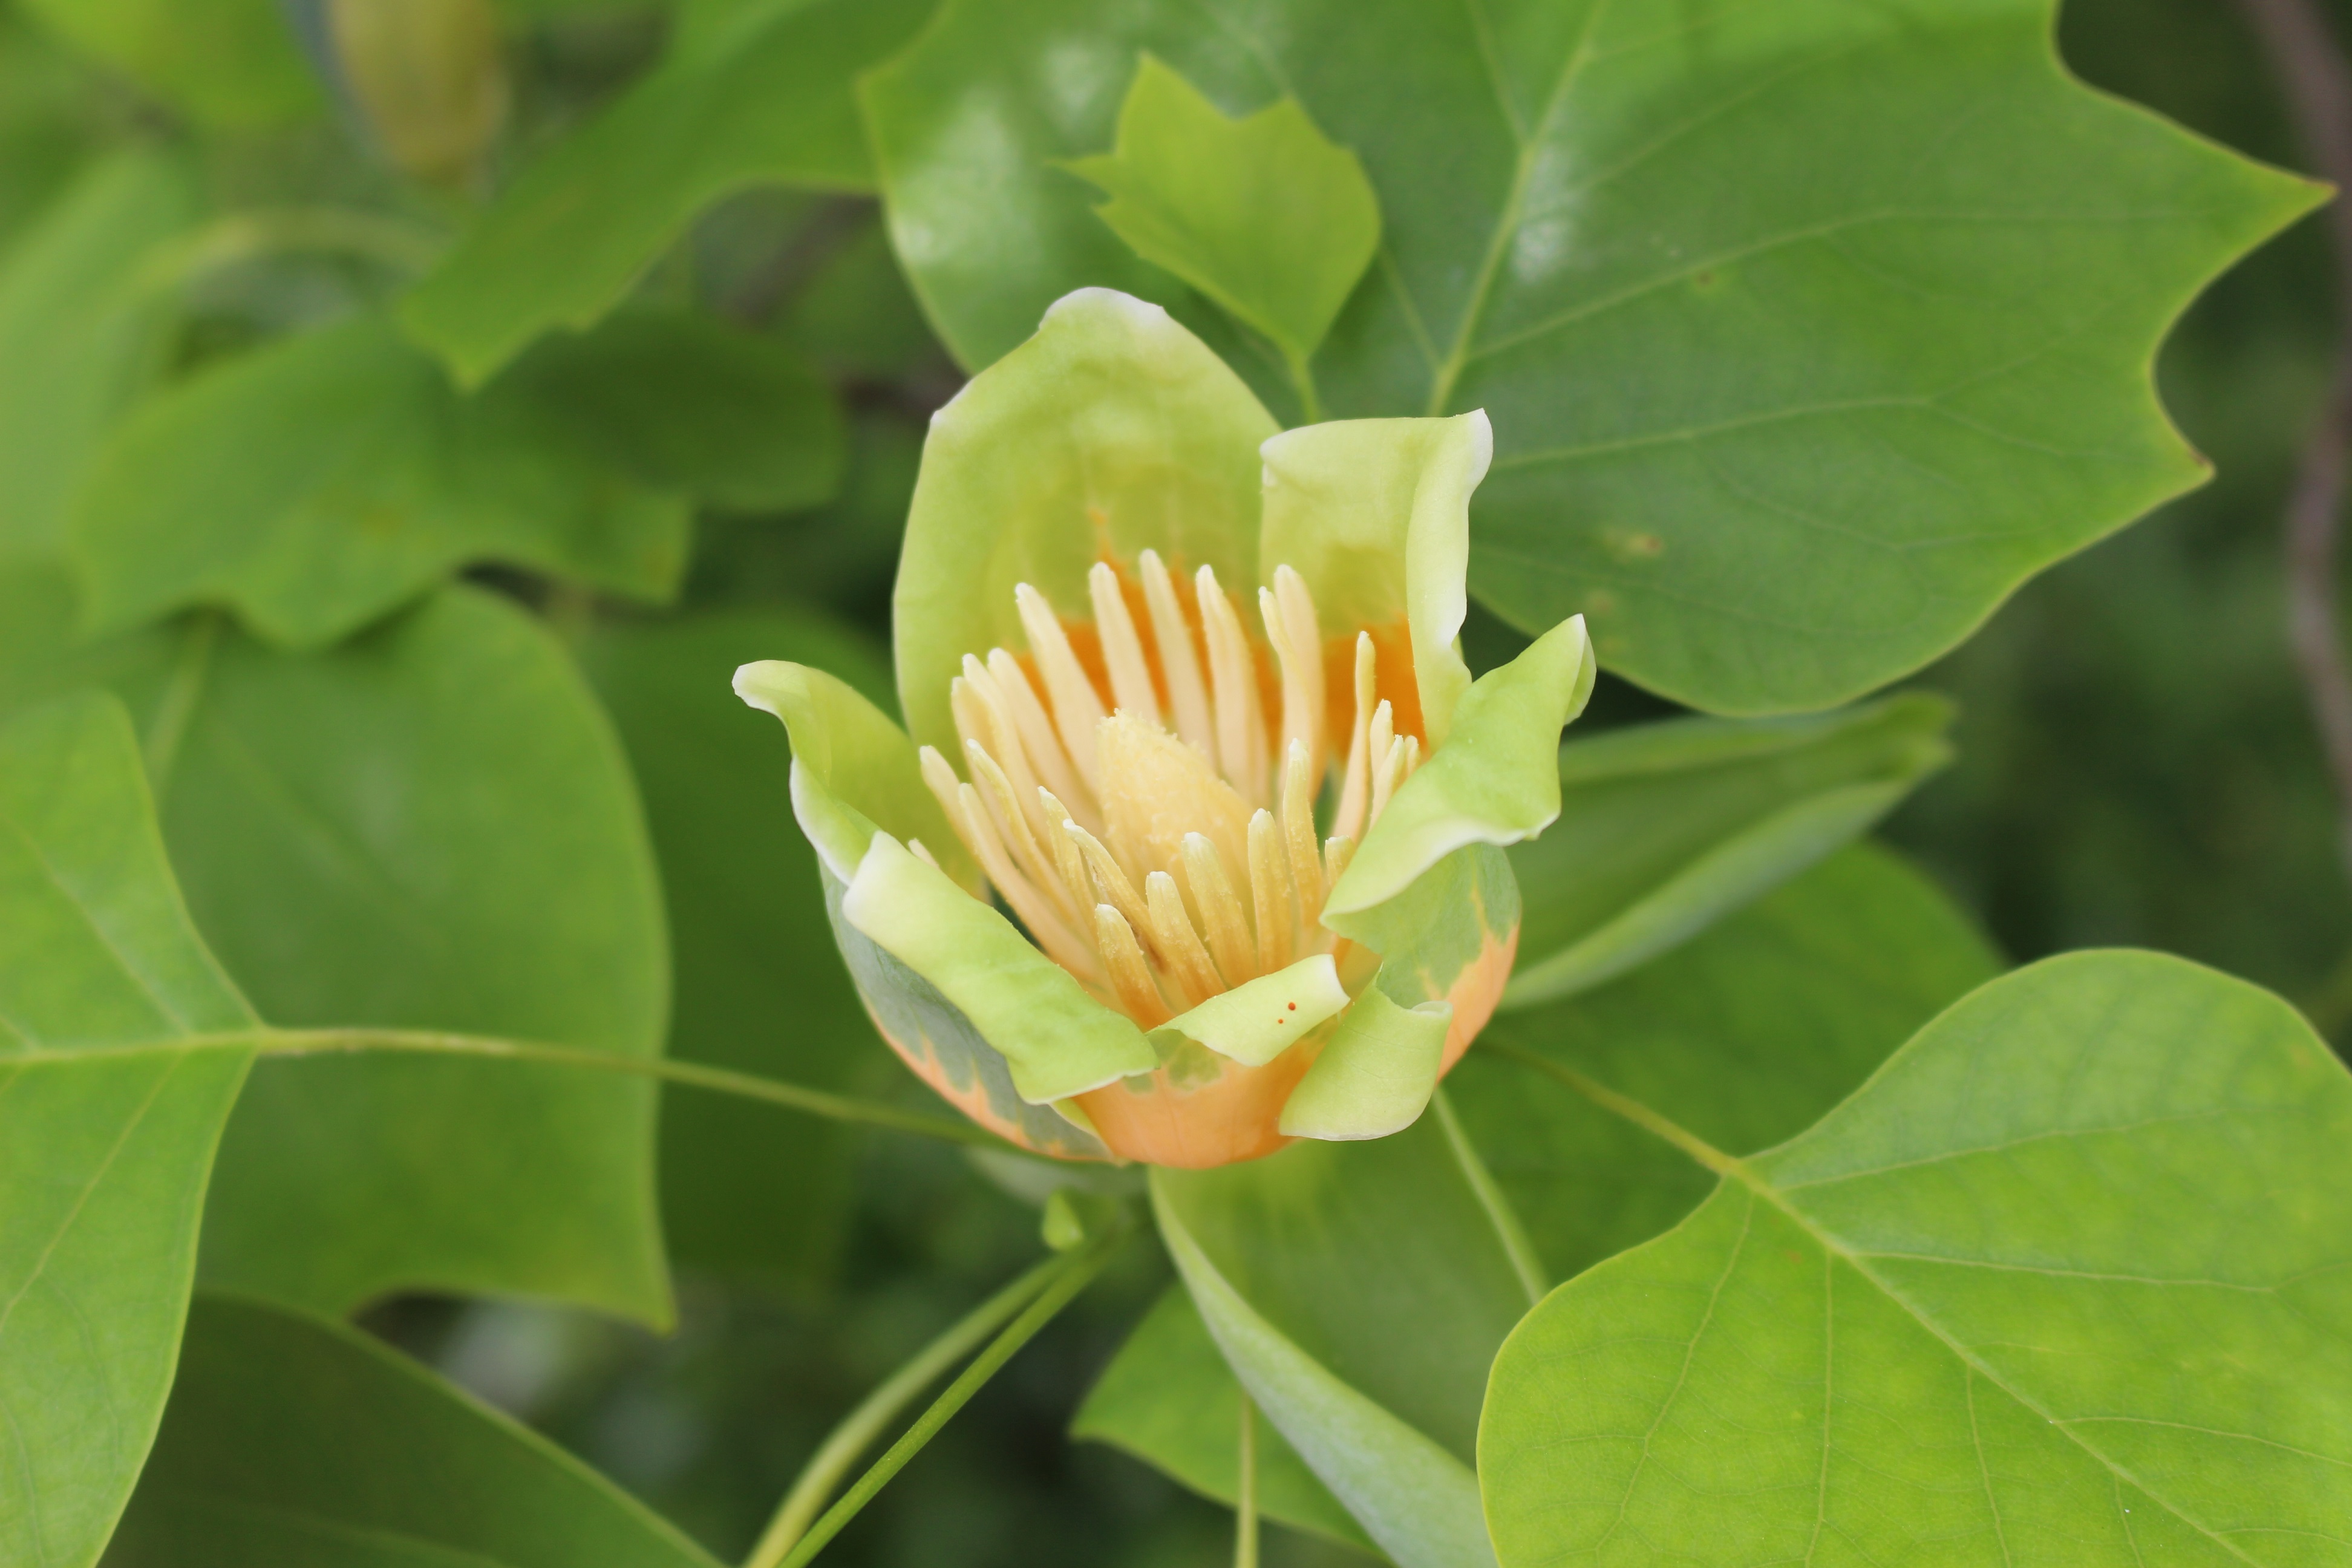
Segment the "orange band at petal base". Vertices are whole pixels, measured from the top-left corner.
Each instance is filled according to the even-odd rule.
[[[1301,1041],[1264,1067],[1249,1068],[1228,1060],[1216,1079],[1187,1088],[1172,1084],[1166,1070],[1105,1087],[1078,1097],[1078,1103],[1112,1152],[1124,1160],[1180,1168],[1207,1168],[1264,1157],[1294,1142],[1276,1131],[1284,1106],[1323,1046],[1320,1034]],[[1453,1068],[1490,1018],[1511,973],[1518,937],[1516,928],[1505,938],[1488,934],[1478,955],[1459,973],[1445,996],[1455,1010],[1444,1046],[1441,1073]]]

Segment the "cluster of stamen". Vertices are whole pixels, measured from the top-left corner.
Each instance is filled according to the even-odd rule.
[[[922,775],[994,889],[1044,950],[1097,995],[1150,1028],[1241,983],[1335,947],[1318,917],[1354,847],[1422,757],[1417,738],[1396,732],[1391,702],[1377,699],[1375,643],[1360,633],[1354,646],[1351,737],[1328,835],[1318,843],[1316,812],[1328,768],[1323,640],[1307,584],[1286,565],[1258,595],[1258,614],[1280,692],[1278,729],[1260,692],[1260,654],[1211,566],[1202,565],[1191,583],[1193,616],[1156,552],[1139,556],[1141,626],[1118,572],[1107,563],[1093,567],[1088,588],[1108,692],[1087,673],[1051,604],[1025,583],[1014,590],[1029,664],[1002,648],[966,658],[950,693],[967,776],[931,746],[921,749]]]

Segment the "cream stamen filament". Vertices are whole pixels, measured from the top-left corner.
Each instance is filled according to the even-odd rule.
[[[1369,801],[1370,741],[1368,729],[1375,694],[1377,658],[1370,635],[1360,632],[1355,648],[1353,715],[1351,738],[1341,793],[1333,825],[1337,835],[1353,837],[1363,832],[1365,814]]]
[[[1156,552],[1145,549],[1139,556],[1139,566],[1179,737],[1204,757],[1214,758],[1216,740],[1213,716],[1202,681],[1198,656],[1171,574]]]
[[[1295,937],[1290,881],[1286,870],[1284,835],[1270,812],[1261,809],[1252,818],[1249,830],[1250,879],[1258,973],[1269,973],[1289,963]]]
[[[1255,944],[1241,904],[1232,886],[1214,845],[1204,835],[1187,834],[1182,843],[1182,866],[1213,958],[1228,987],[1255,976]]]
[[[1196,592],[1207,642],[1220,769],[1247,805],[1264,804],[1264,731],[1257,695],[1255,663],[1244,630],[1212,567],[1204,564],[1195,575]]]
[[[1035,791],[1049,826],[1043,837],[1050,848],[1058,872],[1080,906],[1097,901],[1083,855],[1065,827],[1072,819],[1060,800],[1042,786]]]
[[[1195,1005],[1227,989],[1220,981],[1186,911],[1176,882],[1166,871],[1154,871],[1146,879],[1146,901],[1154,945],[1187,997],[1188,1005]]]
[[[1355,840],[1346,836],[1334,836],[1326,841],[1324,857],[1326,879],[1328,884],[1336,884],[1346,870],[1355,848]]]
[[[1055,726],[1080,777],[1098,797],[1100,789],[1095,742],[1096,730],[1106,714],[1101,700],[1080,666],[1050,605],[1037,590],[1025,583],[1015,585],[1016,607],[1045,686]]]
[[[1320,629],[1308,584],[1286,565],[1256,596],[1265,647],[1255,649],[1233,602],[1207,565],[1192,578],[1202,633],[1195,638],[1175,579],[1155,552],[1139,559],[1144,611],[1139,622],[1116,567],[1100,563],[1087,575],[1108,691],[1086,672],[1049,601],[1026,584],[1014,595],[1031,647],[1027,662],[1001,648],[965,660],[949,692],[969,783],[932,747],[919,751],[922,777],[998,895],[1052,959],[1148,1028],[1223,991],[1336,944],[1318,916],[1359,843],[1422,759],[1418,738],[1397,732],[1394,705],[1378,694],[1378,649],[1368,632],[1356,636],[1348,754],[1329,836],[1318,844],[1315,805],[1326,781],[1327,718]],[[1269,650],[1280,682],[1280,737],[1270,734],[1258,686],[1259,658]]]
[[[965,656],[963,679],[968,691],[965,707],[977,706],[976,717],[986,725],[983,732],[961,727],[964,708],[958,708],[961,736],[967,747],[980,744],[1003,773],[1010,790],[1011,808],[1025,817],[1027,830],[1039,837],[1050,833],[1054,824],[1044,819],[1035,806],[1037,782],[1030,768],[1026,751],[1004,695],[994,678],[976,658]]]
[[[1094,911],[1097,946],[1122,1006],[1144,1029],[1155,1028],[1173,1016],[1153,978],[1129,923],[1111,904],[1097,904]]]
[[[1064,835],[1078,848],[1104,899],[1110,902],[1134,926],[1148,932],[1150,927],[1146,900],[1136,889],[1125,870],[1099,840],[1072,821],[1063,823]]]
[[[1071,898],[1057,868],[1034,836],[1027,815],[1021,810],[1013,787],[990,753],[976,742],[966,742],[966,756],[973,776],[987,787],[983,797],[991,808],[998,832],[1010,846],[1013,861],[1053,901],[1061,919],[1077,930],[1079,918],[1091,901]]]
[[[1069,815],[1082,822],[1098,826],[1092,792],[1084,784],[1020,664],[1008,651],[997,647],[989,656],[988,669],[1008,708],[1023,744],[1041,777],[1039,783],[1072,806]]]
[[[1107,563],[1097,563],[1089,572],[1089,594],[1101,646],[1113,692],[1115,709],[1156,727],[1161,726],[1160,712],[1150,671],[1116,572]]]
[[[1321,909],[1325,889],[1318,860],[1314,816],[1314,799],[1318,780],[1309,766],[1307,749],[1294,742],[1286,751],[1281,805],[1284,847],[1304,920],[1312,922],[1312,912]]]
[[[958,810],[951,816],[992,883],[1050,957],[1078,978],[1100,989],[1104,975],[1092,943],[1076,942],[1059,912],[1012,862],[995,831],[977,788],[963,783],[958,792]]]

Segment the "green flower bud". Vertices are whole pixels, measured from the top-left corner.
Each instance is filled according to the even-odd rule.
[[[392,163],[417,178],[453,186],[471,178],[503,121],[509,104],[509,87],[489,0],[327,0],[325,20],[339,72],[352,100]]]

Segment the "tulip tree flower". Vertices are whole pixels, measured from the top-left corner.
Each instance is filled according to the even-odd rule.
[[[735,689],[790,728],[793,806],[817,854],[840,947],[877,1027],[907,1063],[975,1121],[1041,1153],[1203,1168],[1269,1154],[1293,1138],[1370,1139],[1408,1126],[1493,1011],[1517,951],[1520,898],[1501,846],[1535,835],[1558,815],[1557,740],[1589,696],[1594,668],[1580,616],[1474,683],[1461,657],[1469,500],[1492,453],[1486,416],[1330,422],[1282,433],[1235,374],[1156,305],[1090,289],[1056,302],[1032,339],[973,380],[932,420],[894,601],[896,670],[907,730],[823,671],[774,661],[744,666]]]

